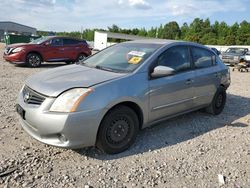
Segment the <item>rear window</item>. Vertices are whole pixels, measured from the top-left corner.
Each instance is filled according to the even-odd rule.
[[[197,47],[192,47],[192,53],[193,61],[196,69],[197,68],[204,68],[209,67],[215,64],[215,54],[205,49]]]
[[[63,39],[63,44],[66,45],[74,45],[80,43],[80,41],[79,40],[71,39]]]

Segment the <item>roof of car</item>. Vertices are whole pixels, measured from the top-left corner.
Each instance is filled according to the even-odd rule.
[[[135,43],[148,44],[152,44],[167,45],[175,43],[178,43],[187,45],[191,45],[193,46],[205,48],[211,51],[212,51],[211,49],[206,46],[203,45],[195,42],[185,41],[179,40],[175,40],[159,39],[144,39],[140,40],[137,40],[124,42],[127,43]]]
[[[149,43],[154,44],[168,44],[178,42],[182,42],[184,41],[173,40],[159,39],[141,39],[143,40],[138,40],[128,41],[125,43],[143,43],[147,44],[147,43],[151,44]]]
[[[66,36],[46,36],[50,39],[55,38],[61,38],[68,39],[72,39],[82,41],[86,41],[84,39],[80,39],[72,37]]]

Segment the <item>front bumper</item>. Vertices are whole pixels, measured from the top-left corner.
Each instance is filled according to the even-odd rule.
[[[46,98],[44,102],[39,106],[37,105],[27,104],[24,102],[22,93],[20,93],[18,99],[18,103],[25,111],[24,119],[21,116],[21,124],[24,130],[30,135],[37,140],[43,143],[54,146],[58,147],[69,148],[80,148],[90,146],[94,146],[96,142],[97,133],[102,117],[102,110],[97,110],[85,111],[70,113],[65,113],[49,112],[48,108],[49,109],[53,102],[54,102],[55,98]]]
[[[19,53],[8,54],[4,54],[3,57],[6,61],[17,64],[21,64],[25,63],[25,53],[23,52],[17,52]]]

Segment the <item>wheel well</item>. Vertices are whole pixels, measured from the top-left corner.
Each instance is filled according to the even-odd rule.
[[[139,120],[139,127],[141,130],[143,123],[143,114],[141,109],[136,103],[128,101],[124,102],[122,102],[117,104],[110,109],[108,111],[106,114],[110,111],[118,106],[122,106],[120,105],[126,106],[130,108],[135,111],[136,114]]]
[[[225,85],[221,84],[220,85],[221,87],[226,88]]]
[[[27,53],[26,58],[29,54],[33,53],[38,54],[41,58],[41,59],[43,63],[43,58],[41,54],[39,52],[35,51],[31,51]]]

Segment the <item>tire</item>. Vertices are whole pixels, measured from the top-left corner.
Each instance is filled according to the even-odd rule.
[[[77,57],[76,63],[80,63],[84,61],[84,60],[87,56],[84,54],[79,54],[78,59]]]
[[[38,67],[41,65],[42,61],[42,59],[40,55],[36,53],[29,53],[26,58],[26,63],[28,66],[33,68]]]
[[[226,92],[225,87],[224,89],[221,85],[217,90],[217,91],[214,96],[212,102],[206,109],[207,112],[212,114],[214,115],[218,115],[223,111],[226,101]]]
[[[134,142],[138,133],[139,129],[139,122],[138,117],[134,111],[130,108],[126,106],[118,106],[111,110],[104,118],[100,126],[97,137],[97,141],[96,146],[101,150],[106,153],[110,154],[114,154],[122,152],[129,148]]]

